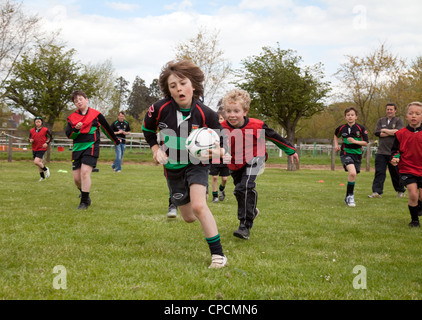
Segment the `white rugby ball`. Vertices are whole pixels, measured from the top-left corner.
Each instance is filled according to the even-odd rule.
[[[221,140],[219,136],[213,129],[203,127],[198,129],[192,130],[186,142],[186,149],[191,156],[202,161],[210,159],[207,150],[216,148],[216,142]]]

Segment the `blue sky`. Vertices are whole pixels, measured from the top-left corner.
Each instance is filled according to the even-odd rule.
[[[422,6],[419,0],[364,0],[339,1],[335,0],[304,0],[300,1],[286,0],[213,0],[209,1],[189,0],[150,0],[146,1],[122,0],[23,0],[25,8],[30,12],[38,14],[43,20],[43,28],[47,31],[61,30],[60,37],[71,48],[75,48],[82,63],[97,63],[110,59],[118,75],[131,82],[139,75],[148,84],[159,75],[161,67],[168,61],[173,59],[175,45],[194,37],[201,26],[219,32],[220,48],[235,68],[240,66],[242,60],[254,55],[259,55],[264,46],[276,47],[279,42],[281,49],[293,49],[302,57],[304,66],[323,62],[327,79],[335,83],[334,75],[347,55],[363,56],[375,50],[384,42],[389,51],[409,61],[422,54],[422,42],[420,21]]]

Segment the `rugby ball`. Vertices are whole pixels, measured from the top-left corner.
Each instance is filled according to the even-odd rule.
[[[219,136],[213,129],[203,127],[198,129],[192,130],[188,137],[186,141],[186,150],[188,151],[189,155],[193,157],[202,161],[206,160],[210,160],[209,154],[207,150],[216,148],[216,142],[221,141]]]

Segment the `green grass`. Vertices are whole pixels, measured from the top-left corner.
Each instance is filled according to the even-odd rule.
[[[409,216],[406,199],[396,198],[388,176],[383,199],[369,199],[373,173],[363,172],[358,176],[355,193],[357,208],[347,208],[344,203],[346,176],[345,171],[302,170],[293,172],[269,167],[257,180],[259,196],[258,204],[261,214],[256,221],[249,241],[237,239],[232,234],[238,225],[232,181],[230,177],[224,203],[208,203],[218,223],[224,250],[229,260],[229,266],[220,270],[209,270],[210,254],[199,223],[187,224],[179,217],[174,221],[167,221],[168,190],[161,165],[124,164],[122,174],[113,174],[108,163],[99,163],[99,173],[94,173],[91,193],[92,207],[82,212],[76,210],[79,192],[73,184],[70,162],[50,162],[51,178],[39,183],[37,169],[30,161],[14,161],[10,163],[3,160],[0,164],[1,187],[0,192],[0,299],[44,299],[59,300],[82,299],[203,300],[226,299],[254,300],[305,299],[360,299],[422,299],[421,239],[422,231],[408,228]],[[58,290],[53,287],[54,278],[53,267],[63,265],[67,272],[67,288]],[[365,266],[367,273],[367,289],[353,288],[354,269],[358,265]]]

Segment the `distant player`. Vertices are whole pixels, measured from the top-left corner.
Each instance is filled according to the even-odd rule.
[[[353,107],[348,107],[344,113],[347,123],[336,128],[334,136],[335,152],[340,151],[340,158],[345,171],[348,172],[348,177],[347,190],[345,200],[346,205],[350,207],[355,207],[356,205],[354,197],[354,190],[356,178],[360,171],[362,159],[362,146],[366,146],[368,143],[368,138],[367,131],[363,126],[356,123],[358,116],[358,111]],[[339,144],[339,140],[341,137],[343,142],[340,148]]]
[[[115,146],[115,153],[116,155],[115,160],[112,166],[113,171],[118,173],[121,172],[121,165],[125,151],[126,145],[126,135],[130,135],[131,131],[129,123],[125,119],[125,111],[119,111],[118,119],[111,124],[111,128],[121,143]]]
[[[172,61],[164,66],[159,78],[159,85],[165,96],[165,99],[158,101],[151,106],[145,116],[142,128],[145,138],[152,150],[154,162],[164,164],[164,172],[171,196],[171,200],[178,208],[184,220],[189,223],[199,220],[211,253],[211,263],[209,268],[223,268],[227,263],[227,259],[224,255],[216,222],[207,204],[206,193],[208,182],[208,173],[209,165],[200,164],[193,164],[188,157],[188,153],[185,149],[185,141],[192,129],[204,127],[222,130],[216,113],[199,101],[205,91],[203,85],[204,75],[201,69],[190,61]],[[222,147],[215,149],[219,158],[225,151]],[[161,136],[160,140],[162,144],[158,144],[157,130]]]
[[[216,203],[219,201],[224,201],[225,197],[225,189],[230,171],[227,164],[223,163],[222,159],[213,159],[211,163],[209,174],[212,176],[211,187],[212,185],[212,202]],[[219,118],[219,122],[221,123],[225,120],[224,115],[224,111],[221,106],[217,111]],[[219,175],[221,178],[221,182],[218,186],[218,179]]]
[[[48,147],[52,140],[52,136],[51,132],[47,128],[43,126],[43,120],[41,116],[36,116],[34,120],[35,127],[30,130],[29,141],[32,145],[34,163],[38,168],[40,176],[40,182],[50,177],[50,172],[48,167],[43,164],[43,157],[48,148]]]
[[[400,130],[395,133],[395,140],[392,149],[392,157],[391,164],[398,165],[401,182],[407,187],[409,196],[408,205],[411,217],[411,221],[408,227],[420,227],[419,216],[422,215],[422,102],[412,102],[407,106],[406,115],[408,126]]]
[[[274,130],[270,128],[261,120],[247,117],[250,107],[251,100],[249,94],[244,90],[235,89],[228,92],[223,99],[223,106],[226,120],[222,124],[229,137],[229,149],[232,156],[231,162],[228,164],[235,187],[234,193],[237,198],[239,227],[232,235],[242,239],[249,239],[251,229],[255,219],[259,213],[257,207],[257,202],[258,194],[255,188],[258,174],[263,167],[267,158],[266,145],[266,140],[270,140],[281,149],[289,156],[289,160],[299,162],[299,158],[294,147]]]
[[[76,91],[71,94],[71,98],[78,110],[71,114],[67,119],[68,123],[65,131],[68,138],[73,140],[72,163],[74,182],[77,187],[81,192],[81,200],[77,209],[84,210],[88,208],[91,204],[91,200],[89,195],[91,187],[91,172],[96,166],[100,151],[100,128],[109,139],[116,145],[120,143],[104,117],[99,111],[88,107],[88,96],[82,91]]]

